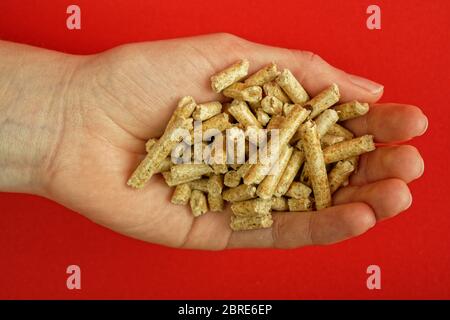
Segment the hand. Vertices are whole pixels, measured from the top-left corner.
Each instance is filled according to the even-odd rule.
[[[219,213],[212,212],[195,219],[187,206],[176,206],[169,203],[172,192],[159,175],[153,177],[142,190],[133,190],[126,185],[127,179],[145,154],[145,142],[148,138],[160,136],[179,98],[191,94],[199,103],[220,98],[210,89],[209,76],[243,57],[250,59],[252,73],[272,60],[282,67],[290,68],[308,92],[313,96],[332,82],[339,84],[343,100],[354,99],[374,103],[382,96],[383,86],[346,73],[331,66],[319,57],[309,52],[282,49],[252,43],[230,35],[219,34],[190,38],[126,45],[93,56],[70,58],[76,60],[67,78],[60,111],[62,124],[56,139],[49,144],[49,156],[40,176],[44,176],[39,193],[85,215],[89,219],[123,234],[146,241],[176,247],[210,249],[245,247],[271,247],[284,248],[333,243],[359,235],[374,226],[376,222],[393,216],[407,209],[411,203],[411,196],[407,183],[419,177],[424,171],[423,159],[415,148],[407,145],[383,147],[361,157],[359,172],[352,177],[350,185],[337,192],[334,197],[335,206],[316,213],[274,213],[273,228],[233,233],[229,227],[230,211]],[[424,133],[427,126],[427,119],[417,107],[399,104],[373,104],[368,114],[360,118],[348,121],[344,124],[358,135],[369,133],[374,135],[377,142],[389,143],[406,140]]]

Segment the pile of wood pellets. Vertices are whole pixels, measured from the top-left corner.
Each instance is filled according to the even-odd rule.
[[[357,168],[359,155],[374,150],[373,135],[356,136],[338,123],[367,114],[369,104],[355,101],[339,104],[340,95],[338,86],[334,83],[312,98],[288,69],[279,71],[273,62],[248,77],[249,61],[243,59],[211,77],[211,86],[214,92],[224,94],[226,102],[213,101],[197,104],[191,95],[181,98],[162,136],[150,139],[146,145],[147,154],[129,179],[128,186],[141,189],[154,174],[161,173],[169,187],[175,187],[171,200],[175,205],[190,205],[194,217],[205,214],[208,210],[214,212],[223,211],[227,201],[231,203],[231,228],[236,231],[271,227],[272,223],[272,211],[302,212],[322,209],[332,205],[332,194],[342,186],[347,185],[349,177]],[[200,134],[212,128],[219,132],[228,132],[242,133],[252,129],[278,130],[278,145],[275,164],[261,161],[230,161],[226,149],[221,161],[209,162],[199,159],[196,153],[188,153],[189,159],[198,161],[183,163],[174,163],[172,155],[192,150],[194,142],[182,143],[183,138],[176,129],[185,129],[193,135],[194,121],[202,124]],[[205,137],[200,137],[203,150],[211,146]],[[267,143],[261,146],[270,155],[273,151]],[[249,149],[247,140],[245,152]]]

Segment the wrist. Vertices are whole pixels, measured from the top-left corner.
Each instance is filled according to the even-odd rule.
[[[0,164],[1,168],[0,183],[0,191],[30,193],[42,195],[46,195],[46,186],[50,178],[48,168],[52,165],[59,140],[63,133],[66,102],[70,94],[70,85],[79,62],[78,57],[26,46],[0,42]]]

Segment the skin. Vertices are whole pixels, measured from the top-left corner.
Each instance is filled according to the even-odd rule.
[[[346,73],[330,65],[316,55],[309,52],[284,49],[255,44],[228,34],[218,34],[198,37],[124,45],[96,55],[74,56],[0,41],[0,164],[2,168],[0,191],[30,193],[49,198],[83,215],[93,221],[123,234],[150,242],[175,247],[219,250],[224,248],[253,247],[291,248],[312,245],[330,244],[357,236],[372,228],[378,221],[393,217],[410,207],[412,199],[407,184],[422,175],[425,165],[417,149],[409,145],[394,146],[392,142],[409,140],[426,132],[427,119],[418,107],[401,104],[376,104],[384,91],[381,85]],[[334,196],[335,206],[313,213],[292,214],[275,212],[273,228],[233,233],[229,227],[230,212],[209,213],[194,220],[189,207],[172,205],[169,201],[172,191],[158,174],[142,190],[136,191],[126,186],[127,179],[145,154],[145,140],[160,136],[179,98],[184,95],[192,95],[200,102],[220,98],[210,89],[209,76],[243,57],[251,60],[251,73],[273,60],[282,68],[288,67],[312,96],[334,81],[339,85],[343,101],[355,99],[371,103],[370,113],[343,124],[358,135],[369,133],[375,136],[376,141],[388,145],[362,156],[358,173],[351,178],[350,185],[338,191]]]

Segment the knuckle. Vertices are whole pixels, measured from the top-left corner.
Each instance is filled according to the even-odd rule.
[[[309,51],[300,51],[300,53],[305,60],[309,62],[322,62],[323,60],[320,56],[313,52]]]
[[[311,51],[305,50],[294,50],[294,53],[300,61],[302,61],[304,65],[311,64],[319,64],[328,65],[328,63],[317,54]]]
[[[243,40],[243,39],[236,35],[231,33],[226,32],[216,33],[217,39],[218,37],[221,41],[234,42],[239,42]]]
[[[137,60],[136,53],[135,49],[131,45],[125,44],[126,45],[121,45],[105,52],[98,57],[100,60],[100,65],[105,68],[108,69],[117,74],[117,73],[127,69]]]

